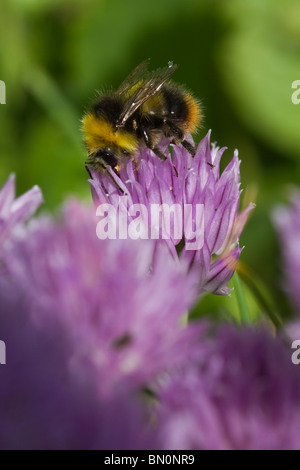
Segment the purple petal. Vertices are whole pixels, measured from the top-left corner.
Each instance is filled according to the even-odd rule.
[[[233,275],[242,249],[237,247],[228,254],[219,259],[213,263],[211,267],[207,278],[204,287],[204,289],[219,295],[228,295],[230,291],[227,284]]]

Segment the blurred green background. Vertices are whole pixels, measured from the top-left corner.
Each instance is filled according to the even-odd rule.
[[[258,205],[241,238],[241,244],[246,246],[241,257],[255,272],[269,291],[280,314],[287,315],[291,309],[281,291],[281,264],[277,238],[270,219],[270,212],[278,202],[285,201],[290,185],[300,183],[300,105],[291,104],[292,82],[300,79],[300,0],[154,0],[147,2],[134,0],[2,0],[0,10],[0,79],[6,82],[6,105],[0,105],[0,185],[11,171],[17,173],[18,195],[37,183],[42,188],[47,209],[52,210],[71,193],[89,201],[90,193],[84,166],[85,152],[81,142],[80,120],[85,107],[95,97],[95,90],[111,86],[117,87],[133,67],[150,56],[152,68],[166,65],[169,59],[180,65],[174,78],[177,82],[186,84],[202,101],[206,120],[196,139],[203,137],[212,128],[212,140],[228,148],[223,160],[223,166],[230,160],[234,149],[239,148],[241,163],[242,187]],[[201,308],[214,311],[234,309],[234,300],[208,296]],[[256,308],[251,293],[247,293],[249,304]]]

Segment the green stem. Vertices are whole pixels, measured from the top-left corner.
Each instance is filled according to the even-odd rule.
[[[235,272],[232,278],[233,285],[237,300],[238,304],[242,323],[246,323],[248,324],[252,323],[250,314],[249,310],[244,293],[244,292],[241,281],[237,272]]]
[[[258,301],[265,312],[269,317],[277,329],[282,326],[282,321],[280,315],[279,315],[272,299],[266,287],[257,275],[247,266],[240,264],[239,274],[242,279],[251,291]]]

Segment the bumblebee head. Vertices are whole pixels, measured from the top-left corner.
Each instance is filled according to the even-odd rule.
[[[99,149],[95,152],[94,153],[89,155],[89,159],[88,163],[97,168],[104,169],[108,166],[111,166],[111,168],[115,168],[118,164],[119,162],[117,150],[110,147],[104,147]]]
[[[130,155],[136,151],[138,147],[138,140],[136,136],[133,132],[128,132],[123,129],[117,130],[111,122],[104,116],[98,117],[90,111],[83,117],[82,124],[82,129],[84,136],[84,140],[90,156],[95,155],[99,158],[103,155],[105,161],[110,160],[113,158],[117,158],[117,160],[126,154]]]

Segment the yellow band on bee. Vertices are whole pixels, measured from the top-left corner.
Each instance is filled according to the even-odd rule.
[[[103,117],[96,117],[93,113],[89,113],[84,116],[82,122],[83,124],[82,129],[85,136],[85,142],[90,153],[97,151],[101,147],[110,145],[120,147],[121,149],[131,153],[137,149],[138,145],[138,141],[135,135],[121,129],[115,130],[111,124]]]

